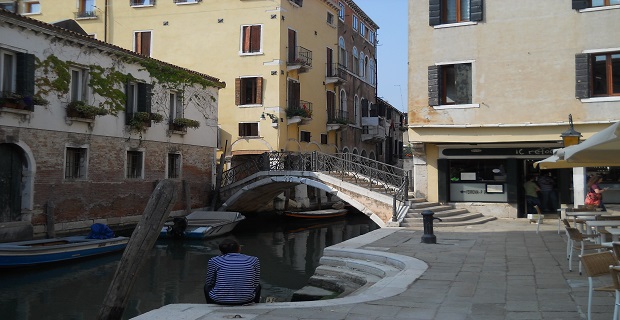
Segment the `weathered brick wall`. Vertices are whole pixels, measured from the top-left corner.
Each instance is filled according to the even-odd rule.
[[[178,198],[173,210],[185,210],[185,199],[183,195],[182,180],[188,181],[190,189],[191,204],[193,208],[210,205],[211,180],[214,152],[213,148],[163,142],[159,142],[71,133],[19,128],[2,127],[0,131],[0,143],[19,141],[29,147],[33,154],[36,163],[36,174],[34,178],[34,204],[32,212],[32,223],[38,231],[46,224],[45,205],[52,201],[55,222],[62,230],[64,225],[90,225],[92,221],[114,223],[128,220],[124,218],[141,215],[152,192],[159,181],[166,178],[166,160],[169,152],[180,152],[182,161],[181,177],[178,181]],[[66,145],[88,145],[88,178],[84,180],[69,181],[64,179],[65,151]],[[138,148],[144,151],[144,179],[125,179],[126,153],[127,148]]]

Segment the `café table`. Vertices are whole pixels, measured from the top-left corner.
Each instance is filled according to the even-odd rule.
[[[573,224],[576,229],[577,227],[577,222],[578,216],[580,220],[590,221],[594,221],[605,212],[597,211],[566,211],[564,214],[566,218],[573,217]]]

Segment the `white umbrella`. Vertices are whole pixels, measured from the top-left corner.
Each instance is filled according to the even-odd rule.
[[[564,148],[554,150],[554,154],[550,157],[534,163],[542,169],[582,167],[613,166],[620,166],[620,122],[617,122],[607,128],[593,135],[582,143]]]

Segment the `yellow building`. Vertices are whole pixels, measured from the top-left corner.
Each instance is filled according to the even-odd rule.
[[[335,88],[336,84],[327,82],[327,64],[338,59],[335,55],[338,51],[338,6],[335,0],[255,0],[251,1],[193,0],[138,0],[122,1],[100,0],[41,0],[37,1],[20,1],[12,6],[23,15],[51,23],[74,18],[83,30],[100,40],[158,59],[217,77],[228,85],[220,91],[218,104],[221,150],[225,147],[227,156],[239,156],[257,154],[269,151],[320,151],[330,153],[337,152],[336,131],[327,131],[327,92],[339,92]]]

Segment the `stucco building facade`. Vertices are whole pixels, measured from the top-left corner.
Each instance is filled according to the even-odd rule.
[[[409,135],[414,147],[416,175],[427,179],[416,179],[415,188],[419,196],[441,202],[474,205],[485,214],[507,217],[522,217],[525,210],[523,184],[527,176],[541,174],[532,164],[551,155],[553,149],[562,146],[560,134],[569,128],[569,114],[574,122],[574,127],[586,139],[620,118],[620,18],[620,5],[604,1],[539,1],[527,0],[508,3],[482,0],[454,1],[425,1],[409,0],[409,96],[408,103]],[[556,181],[559,201],[564,204],[583,204],[583,187],[586,175],[595,172],[603,173],[610,185],[618,179],[614,168],[558,169],[543,173],[552,175]],[[620,200],[610,192],[609,200]]]

